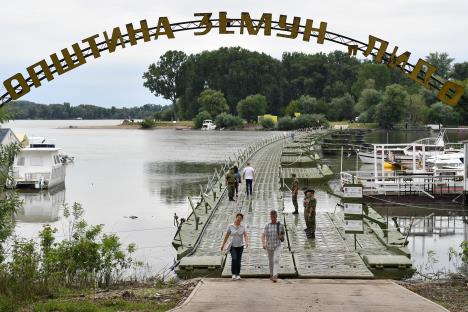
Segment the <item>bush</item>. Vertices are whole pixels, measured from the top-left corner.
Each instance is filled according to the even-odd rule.
[[[194,127],[197,128],[197,129],[202,127],[203,121],[207,119],[211,119],[213,117],[206,111],[201,111],[201,112],[197,114],[195,118],[193,119]]]
[[[278,130],[284,130],[282,131],[289,130],[293,130],[294,128],[294,122],[291,117],[287,116],[288,117],[283,117],[278,120],[277,127]]]
[[[295,128],[296,129],[315,127],[323,126],[326,127],[328,126],[328,121],[324,115],[322,114],[305,114],[300,116],[294,120]]]
[[[268,118],[263,118],[261,121],[261,126],[265,129],[272,129],[276,126],[275,125],[272,119]]]
[[[278,130],[291,130],[304,128],[317,127],[321,126],[328,127],[329,123],[323,114],[304,114],[295,119],[291,119],[290,117],[283,117],[279,119],[277,126]]]
[[[217,116],[216,115],[215,123],[218,129],[223,128],[233,129],[242,127],[243,125],[243,121],[240,117],[231,115],[226,113],[222,113]]]
[[[154,127],[156,124],[154,120],[154,119],[147,117],[141,123],[141,128],[144,129],[149,129],[154,128]]]
[[[68,224],[69,228],[64,230],[68,235],[64,240],[56,241],[55,234],[58,230],[46,224],[39,234],[40,241],[39,245],[32,241],[16,240],[13,245],[11,256],[8,262],[0,266],[0,296],[4,295],[22,300],[31,299],[37,296],[53,295],[62,288],[79,288],[101,286],[107,287],[120,280],[124,271],[133,265],[133,260],[130,255],[135,251],[135,246],[131,243],[125,250],[116,235],[107,235],[102,233],[103,225],[89,226],[83,218],[84,210],[80,204],[76,203],[71,208],[65,205],[63,210],[64,224]]]

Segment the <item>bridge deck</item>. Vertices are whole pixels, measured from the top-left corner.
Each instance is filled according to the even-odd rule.
[[[317,237],[315,241],[307,239],[304,232],[305,224],[302,216],[282,215],[283,205],[283,195],[279,188],[280,184],[280,171],[279,164],[281,159],[282,143],[278,142],[269,145],[258,151],[251,159],[252,164],[256,170],[253,194],[251,198],[245,196],[245,185],[241,183],[239,197],[236,202],[231,202],[224,198],[207,227],[199,245],[193,255],[194,257],[209,256],[218,256],[223,234],[228,225],[232,222],[237,212],[242,212],[245,217],[244,222],[248,227],[250,246],[244,252],[242,263],[242,276],[247,277],[269,277],[268,258],[261,245],[261,235],[264,226],[269,220],[269,211],[274,209],[280,212],[280,220],[286,224],[287,232],[287,242],[283,244],[283,251],[281,255],[279,275],[284,277],[288,276],[311,277],[339,277],[372,278],[373,274],[368,270],[357,253],[350,250],[327,214],[318,214],[318,226]],[[230,276],[231,259],[228,255],[221,276]]]
[[[268,258],[261,245],[261,234],[265,225],[269,222],[269,213],[273,208],[279,212],[279,219],[286,227],[287,239],[283,245],[283,250],[281,254],[279,276],[284,277],[321,278],[356,278],[363,279],[374,278],[374,274],[363,261],[365,255],[373,257],[371,262],[379,264],[383,256],[387,262],[405,260],[395,258],[395,253],[387,245],[400,242],[403,236],[394,230],[388,230],[390,242],[385,243],[378,237],[380,229],[370,222],[365,223],[365,233],[358,235],[357,248],[354,248],[354,235],[344,234],[343,214],[339,212],[333,213],[318,211],[316,236],[315,240],[307,239],[304,231],[305,223],[302,212],[298,215],[283,213],[284,203],[283,192],[280,190],[283,174],[295,172],[299,174],[304,172],[304,168],[280,168],[284,139],[263,146],[251,156],[250,161],[256,170],[252,197],[246,197],[244,183],[240,184],[239,197],[232,203],[224,194],[217,207],[207,222],[206,227],[195,250],[186,261],[188,270],[194,270],[194,263],[203,266],[203,261],[207,262],[207,267],[217,266],[218,270],[214,275],[231,276],[231,256],[225,257],[225,263],[222,262],[220,247],[224,233],[228,225],[232,223],[237,212],[242,212],[249,236],[250,246],[244,250],[241,273],[245,277],[269,277]],[[370,209],[373,219],[381,217]],[[401,252],[396,254],[406,259]]]

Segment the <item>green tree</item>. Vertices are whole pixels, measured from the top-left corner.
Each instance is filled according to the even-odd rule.
[[[386,65],[380,64],[368,63],[364,63],[358,67],[357,81],[353,85],[351,90],[353,95],[358,99],[361,93],[365,88],[369,88],[369,80],[373,80],[373,85],[376,90],[382,90],[391,83],[391,77],[390,70]]]
[[[448,54],[444,52],[442,53],[434,52],[436,53],[429,53],[428,57],[427,55],[426,57],[426,61],[433,65],[437,67],[437,71],[436,74],[446,79],[448,78],[451,72],[452,67],[451,63],[455,60],[452,58],[450,58]]]
[[[229,112],[229,107],[223,93],[220,91],[209,89],[207,89],[202,92],[198,98],[198,102],[200,106],[200,112],[204,111],[208,112],[212,116],[216,116],[223,112]]]
[[[298,100],[292,100],[287,106],[285,109],[284,114],[286,116],[294,117],[295,112],[296,113],[300,113],[302,110],[300,103]]]
[[[353,108],[355,103],[353,98],[348,92],[344,96],[338,97],[331,100],[327,114],[327,118],[330,120],[349,120],[353,119],[354,114],[353,113]]]
[[[373,121],[377,105],[382,101],[382,92],[378,91],[374,89],[364,89],[361,93],[358,101],[354,107],[354,111],[359,114],[359,121],[364,122],[369,122]]]
[[[428,108],[425,101],[424,97],[420,94],[411,94],[408,98],[408,104],[406,116],[406,120],[414,124],[420,124],[424,122],[427,114],[427,112],[426,112]]]
[[[459,114],[455,111],[453,107],[439,102],[430,106],[430,107],[427,111],[427,118],[429,122],[436,123],[440,123],[444,125],[457,125],[460,119]]]
[[[211,114],[206,111],[201,111],[201,112],[197,114],[193,120],[193,122],[196,129],[201,128],[204,120],[211,120],[212,118]]]
[[[454,64],[453,69],[451,75],[452,78],[456,80],[463,80],[468,79],[468,62],[464,62],[462,63],[458,63]]]
[[[266,97],[260,94],[253,95],[249,95],[244,99],[239,101],[237,105],[237,111],[240,116],[248,121],[256,121],[258,116],[265,114],[268,105]]]
[[[381,103],[377,105],[376,110],[375,117],[375,121],[379,123],[380,126],[387,129],[392,128],[394,124],[400,122],[407,108],[408,97],[407,93],[402,86],[395,84],[386,87],[383,96]]]
[[[171,101],[174,121],[177,119],[176,112],[176,104],[179,97],[180,84],[182,80],[181,73],[182,75],[181,67],[187,59],[187,55],[181,51],[170,50],[161,56],[157,64],[152,64],[148,67],[148,71],[143,73],[143,77],[144,81],[143,85],[147,88],[156,96],[161,96]]]

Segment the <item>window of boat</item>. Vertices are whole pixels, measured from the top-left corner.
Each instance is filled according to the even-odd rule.
[[[32,156],[30,159],[30,165],[33,166],[43,166],[43,160],[41,156]]]
[[[17,161],[17,165],[20,166],[24,166],[25,164],[25,158],[23,157],[19,157]]]

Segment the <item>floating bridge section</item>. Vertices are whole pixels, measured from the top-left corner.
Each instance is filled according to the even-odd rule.
[[[314,149],[314,144],[317,139],[327,133],[327,130],[312,130],[304,133],[296,133],[293,143],[291,135],[277,135],[249,147],[238,154],[235,160],[227,160],[221,170],[216,172],[195,203],[191,198],[192,212],[185,222],[179,225],[173,243],[180,261],[176,271],[182,277],[205,276],[230,276],[231,258],[220,251],[220,246],[227,226],[233,222],[236,213],[242,212],[249,236],[250,246],[244,250],[241,274],[245,277],[269,277],[268,258],[261,245],[261,235],[264,225],[269,222],[269,213],[273,208],[279,212],[280,220],[286,227],[286,238],[281,255],[279,275],[283,277],[316,278],[371,278],[382,276],[398,278],[413,273],[408,250],[404,246],[404,237],[394,228],[382,230],[377,224],[384,224],[380,216],[369,207],[370,218],[365,222],[365,234],[357,236],[356,249],[353,235],[346,234],[344,230],[343,214],[339,212],[335,213],[317,212],[316,240],[307,239],[304,231],[305,224],[302,212],[298,215],[283,213],[284,201],[282,188],[293,172],[302,180],[307,182],[332,176],[332,172],[326,164],[320,163],[320,158]],[[244,183],[240,185],[239,198],[235,201],[228,201],[226,188],[224,184],[224,176],[228,168],[235,163],[241,168],[249,160],[256,170],[252,197],[246,197]],[[284,166],[290,160],[296,165]],[[376,224],[368,220],[377,220]]]

